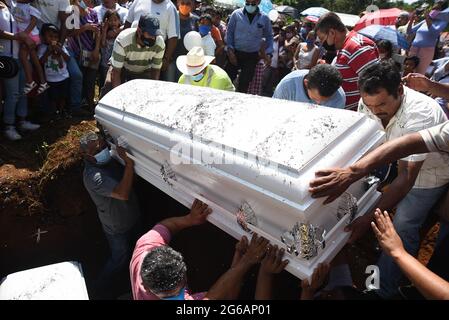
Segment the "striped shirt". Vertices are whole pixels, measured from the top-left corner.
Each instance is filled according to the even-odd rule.
[[[401,106],[385,128],[384,128],[380,119],[365,105],[361,98],[358,111],[365,114],[370,118],[376,121],[386,134],[386,140],[389,141],[411,133],[420,132],[446,122],[447,118],[441,108],[435,100],[421,93],[406,87],[405,86]],[[400,160],[412,162],[424,162],[415,181],[414,188],[420,188],[424,189],[437,188],[449,183],[449,155],[435,152],[431,152],[426,154],[414,154]]]
[[[137,28],[128,28],[120,33],[117,37],[114,44],[111,63],[114,68],[120,69],[124,67],[127,70],[134,73],[142,73],[151,69],[160,69],[162,66],[162,60],[165,50],[165,43],[162,36],[157,36],[155,45],[149,48],[140,46],[137,42]]]
[[[378,50],[374,42],[352,30],[346,38],[342,49],[338,51],[335,66],[340,72],[343,78],[342,87],[346,95],[346,109],[356,110],[360,97],[360,93],[358,87],[359,74],[366,68],[377,61],[379,57]]]

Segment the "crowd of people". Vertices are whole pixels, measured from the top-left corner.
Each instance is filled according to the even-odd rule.
[[[374,293],[376,297],[387,299],[397,296],[402,276],[406,275],[426,298],[449,298],[447,269],[441,266],[448,254],[449,220],[443,215],[432,272],[414,261],[419,247],[420,229],[434,207],[447,193],[449,185],[448,137],[449,59],[439,38],[449,23],[439,15],[448,6],[446,0],[437,0],[431,9],[400,13],[394,28],[407,39],[409,46],[400,48],[386,39],[371,39],[345,25],[336,13],[330,12],[321,16],[318,21],[296,20],[289,23],[283,16],[273,21],[259,9],[260,0],[246,0],[244,7],[230,12],[193,0],[140,0],[128,1],[106,0],[0,0],[0,55],[15,71],[3,69],[0,78],[4,136],[11,140],[20,140],[26,131],[38,130],[49,119],[64,117],[92,117],[96,102],[96,85],[101,97],[124,82],[134,79],[149,79],[264,96],[361,112],[378,123],[386,134],[387,143],[349,168],[323,170],[311,184],[310,191],[314,197],[328,196],[327,203],[335,200],[349,185],[380,165],[397,161],[397,174],[377,205],[379,209],[355,220],[347,229],[354,243],[372,227],[384,251],[378,260],[381,276],[381,288]],[[95,284],[100,288],[107,285],[112,274],[129,265],[134,299],[238,299],[240,283],[251,266],[261,264],[255,298],[266,299],[271,297],[272,275],[283,270],[288,261],[283,258],[284,252],[256,235],[250,241],[245,238],[238,243],[231,267],[210,290],[193,296],[187,290],[186,267],[182,254],[168,247],[171,237],[181,230],[204,222],[211,209],[196,200],[188,216],[163,220],[142,236],[140,212],[133,189],[134,164],[121,146],[116,149],[125,164],[124,168],[111,158],[107,143],[98,135],[91,133],[81,138],[81,149],[85,160],[84,183],[96,206],[112,254]],[[303,299],[356,296],[345,257],[337,257],[330,266],[321,264],[310,281],[303,281]],[[27,119],[29,102],[39,111],[36,124]],[[385,210],[397,209],[392,223]]]

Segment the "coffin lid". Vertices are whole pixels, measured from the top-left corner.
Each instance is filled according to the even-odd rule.
[[[362,139],[375,135],[379,129],[377,124],[362,114],[356,112],[245,94],[159,81],[145,80],[134,80],[121,85],[110,92],[99,102],[99,108],[111,109],[124,116],[120,119],[126,122],[126,117],[137,117],[138,121],[162,128],[168,132],[179,132],[187,137],[209,141],[229,148],[233,148],[273,163],[279,164],[281,168],[287,170],[298,178],[308,164],[329,154],[344,135],[361,134],[357,139],[352,138],[350,143],[355,144],[342,149],[338,153],[352,153],[362,149],[366,142]],[[302,181],[296,192],[296,202],[307,197],[311,201],[307,192],[307,183]],[[334,160],[332,155],[330,162],[326,162],[326,167],[348,165]],[[310,167],[307,176],[310,180]],[[359,127],[356,132],[352,127]]]

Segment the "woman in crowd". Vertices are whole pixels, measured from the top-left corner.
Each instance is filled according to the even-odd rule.
[[[297,49],[293,57],[294,63],[294,68],[298,70],[305,69],[310,69],[314,67],[317,63],[320,53],[319,48],[315,45],[316,40],[316,36],[314,31],[310,31],[307,36],[306,41],[299,44]]]
[[[439,39],[441,32],[447,27],[448,23],[447,21],[438,19],[438,15],[439,11],[446,9],[448,6],[446,1],[439,1],[434,7],[432,11],[424,15],[424,20],[413,26],[413,25],[417,18],[417,11],[413,12],[407,30],[407,34],[415,34],[409,54],[409,56],[416,56],[420,59],[420,63],[417,69],[417,73],[424,74],[434,58],[436,44]]]

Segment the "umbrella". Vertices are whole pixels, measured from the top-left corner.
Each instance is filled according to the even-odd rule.
[[[315,16],[309,15],[311,16],[307,16],[305,19],[305,20],[315,23],[317,23],[319,19],[320,18]]]
[[[371,25],[394,25],[399,15],[403,10],[396,8],[390,9],[382,9],[371,12],[364,15],[357,23],[354,28],[355,32]]]
[[[214,3],[216,5],[220,7],[232,8],[241,7],[243,6],[243,2],[239,0],[215,0]]]
[[[284,6],[279,6],[275,8],[276,11],[283,14],[288,15],[293,18],[295,19],[299,18],[299,12],[297,9],[290,6],[286,6],[282,5]]]
[[[243,7],[245,4],[245,0],[214,0],[214,4],[220,7],[232,8]],[[268,15],[269,13],[273,8],[272,2],[269,0],[262,0],[259,5],[259,7],[260,11]]]
[[[313,16],[318,17],[318,18],[327,13],[331,11],[321,7],[311,7],[301,12],[301,15],[306,16]]]
[[[360,17],[356,15],[335,12],[339,17],[345,26],[350,27],[354,27],[356,23],[360,20]]]
[[[382,40],[387,40],[391,42],[395,47],[399,47],[404,49],[408,49],[409,45],[405,37],[404,37],[394,28],[390,26],[374,25],[370,25],[357,32],[372,39],[375,41]]]

